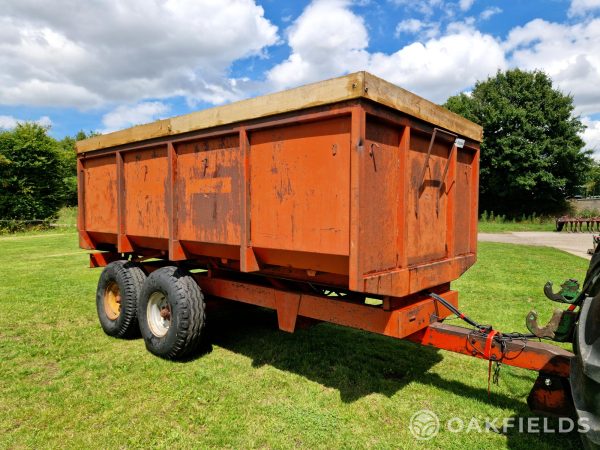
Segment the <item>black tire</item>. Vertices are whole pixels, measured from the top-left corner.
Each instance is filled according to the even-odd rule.
[[[96,297],[97,314],[102,328],[107,335],[119,338],[130,338],[139,336],[139,330],[137,318],[137,304],[139,295],[146,276],[139,264],[124,260],[109,263],[104,269],[98,282]]]
[[[139,327],[147,349],[153,354],[166,359],[174,360],[187,358],[197,353],[201,347],[206,318],[204,297],[198,284],[188,272],[173,266],[158,269],[149,275],[142,288],[138,305]],[[156,316],[160,310],[160,317]]]

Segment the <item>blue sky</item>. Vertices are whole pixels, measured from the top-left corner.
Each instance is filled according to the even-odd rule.
[[[440,104],[449,96],[470,89],[475,82],[506,68],[542,69],[550,75],[561,90],[574,96],[576,111],[588,127],[583,137],[589,147],[600,153],[600,0],[499,1],[485,0],[318,0],[312,1],[246,0],[99,0],[92,2],[21,0],[4,0],[0,13],[0,123],[1,128],[11,128],[17,121],[34,120],[49,125],[54,136],[74,135],[79,129],[106,132],[355,71],[367,70]]]

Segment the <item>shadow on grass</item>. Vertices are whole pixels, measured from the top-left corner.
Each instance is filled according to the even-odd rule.
[[[352,402],[372,393],[380,393],[390,397],[412,380],[422,380],[427,370],[442,359],[434,349],[423,348],[421,352],[414,352],[414,345],[377,335],[329,324],[321,324],[305,329],[298,330],[292,334],[280,331],[277,326],[277,317],[274,311],[243,305],[236,305],[216,311],[209,316],[208,327],[210,341],[216,345],[251,358],[255,367],[270,365],[278,369],[295,373],[339,391],[343,402]]]
[[[243,305],[236,305],[229,308],[220,310],[210,315],[209,329],[210,341],[216,345],[251,358],[255,367],[270,365],[281,370],[292,372],[339,391],[342,401],[351,402],[373,393],[379,393],[390,397],[411,382],[434,386],[456,394],[468,396],[486,401],[490,400],[499,407],[514,408],[514,399],[492,392],[489,398],[486,390],[472,387],[453,380],[447,380],[437,374],[427,372],[431,367],[442,360],[440,350],[349,328],[323,323],[291,334],[278,330],[276,312],[265,309]]]
[[[375,392],[390,397],[412,382],[417,383],[493,405],[499,408],[513,411],[512,421],[517,424],[520,418],[534,417],[526,405],[504,394],[492,392],[488,397],[487,390],[475,387],[428,372],[430,368],[442,360],[441,350],[348,328],[323,323],[291,334],[280,331],[277,327],[277,314],[273,311],[241,304],[233,304],[210,314],[209,340],[216,345],[251,358],[253,367],[267,365],[303,376],[324,386],[338,390],[342,401],[348,404]],[[507,429],[507,447],[518,449],[551,448],[579,448],[580,442],[577,433],[558,434],[530,433],[519,432],[518,428]],[[557,419],[547,419],[551,425],[557,427]]]
[[[208,332],[210,342],[231,351],[252,358],[254,368],[267,365],[303,376],[324,386],[338,390],[342,401],[348,404],[370,394],[377,393],[390,397],[412,381],[454,394],[467,397],[505,409],[514,411],[514,420],[532,416],[526,405],[504,394],[492,392],[488,397],[488,390],[474,387],[427,371],[442,360],[441,351],[408,342],[330,324],[321,324],[289,334],[278,330],[276,312],[242,304],[234,304],[210,313]],[[506,431],[508,448],[577,448],[579,440],[575,432],[565,435],[527,434],[514,429]]]

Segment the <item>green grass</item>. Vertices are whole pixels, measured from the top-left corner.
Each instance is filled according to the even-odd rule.
[[[525,400],[537,374],[504,366],[499,384],[487,395],[487,363],[479,360],[324,323],[291,335],[277,330],[274,313],[250,307],[209,315],[212,352],[187,363],[164,362],[146,352],[142,340],[117,340],[105,336],[97,323],[94,298],[99,270],[87,269],[87,254],[77,249],[77,234],[53,231],[43,234],[0,237],[0,431],[0,448],[80,447],[172,447],[363,448],[485,448],[562,449],[579,447],[578,435],[531,435],[510,431],[507,436],[493,433],[452,433],[444,430],[433,440],[423,444],[413,439],[407,426],[412,413],[424,408],[434,410],[443,421],[457,415],[462,420],[530,416]],[[462,309],[476,319],[507,331],[524,331],[524,316],[532,307],[543,313],[541,319],[548,319],[553,306],[543,299],[542,284],[547,280],[561,281],[568,277],[583,279],[587,261],[552,249],[481,243],[478,264],[454,285],[460,292]]]
[[[59,211],[58,218],[52,225],[53,227],[58,228],[69,228],[73,229],[77,227],[77,217],[78,211],[77,207],[69,207],[65,206]]]
[[[554,217],[532,215],[528,216],[524,215],[517,219],[510,219],[503,215],[496,215],[492,212],[483,211],[479,219],[478,230],[485,233],[498,233],[518,231],[556,231],[556,222]]]
[[[478,231],[484,233],[503,233],[510,232],[533,231],[556,231],[556,225],[553,219],[537,223],[527,222],[513,222],[511,221],[501,222],[479,221],[478,227]]]
[[[69,207],[65,206],[59,210],[56,218],[41,222],[37,221],[32,222],[28,221],[24,221],[0,220],[0,236],[6,235],[41,234],[53,231],[58,232],[75,231],[77,227],[77,207]]]

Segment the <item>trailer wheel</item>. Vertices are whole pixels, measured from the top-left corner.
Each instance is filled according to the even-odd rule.
[[[199,286],[189,273],[176,267],[171,266],[161,268],[150,274],[143,285],[138,306],[138,313],[140,328],[147,349],[152,353],[162,358],[175,360],[189,357],[198,351],[202,342],[203,330],[205,323],[205,305],[204,298]]]
[[[138,297],[146,276],[139,264],[124,260],[112,262],[105,267],[99,279],[96,294],[96,302],[98,318],[105,333],[110,336],[121,338],[129,338],[139,335],[137,316],[137,305]]]

